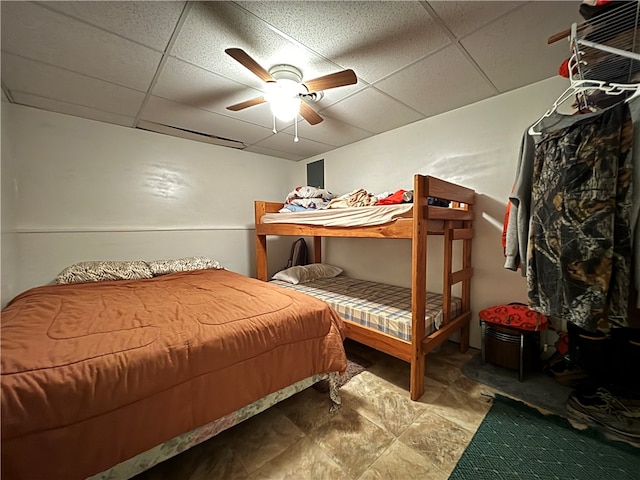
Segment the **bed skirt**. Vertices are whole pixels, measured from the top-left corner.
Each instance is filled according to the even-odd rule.
[[[339,372],[314,375],[266,396],[251,404],[214,421],[178,436],[117,465],[105,471],[92,476],[88,480],[118,480],[131,478],[176,455],[211,438],[225,430],[234,426],[322,380],[328,380],[330,388],[329,393],[331,403],[329,411],[334,412],[340,407],[341,399],[338,390],[338,384]]]

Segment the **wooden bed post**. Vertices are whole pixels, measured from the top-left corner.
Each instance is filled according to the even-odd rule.
[[[313,239],[313,263],[322,263],[322,237],[320,236],[314,236]]]
[[[451,320],[451,302],[453,263],[453,226],[452,222],[447,220],[448,221],[444,221],[444,247],[443,270],[443,317],[442,324],[445,325]]]
[[[422,346],[422,341],[425,335],[426,272],[427,246],[428,201],[427,197],[428,187],[428,178],[421,175],[414,175],[413,233],[412,250],[412,323],[411,351],[410,394],[412,400],[417,400],[424,394],[425,360],[425,356]]]
[[[471,253],[472,243],[472,237],[463,240],[462,261],[462,269],[471,268],[471,261],[472,257]],[[463,312],[470,311],[470,293],[471,279],[468,278],[462,281],[462,308]],[[464,353],[468,350],[469,346],[470,326],[468,321],[461,329],[460,334],[460,351]],[[472,229],[472,221],[463,221],[463,228],[468,229]],[[470,210],[474,207],[468,204],[468,209]]]
[[[257,232],[257,225],[259,225],[261,217],[266,213],[266,206],[264,202],[255,201],[255,208],[256,242],[256,278],[263,281],[267,281],[267,244],[266,235],[259,235]]]

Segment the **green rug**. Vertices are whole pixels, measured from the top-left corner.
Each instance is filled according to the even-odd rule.
[[[494,403],[448,480],[554,479],[597,480],[636,480],[640,478],[640,449],[627,444],[606,439],[603,434],[593,429],[577,430],[564,418],[554,415],[546,415],[520,402],[496,394]]]

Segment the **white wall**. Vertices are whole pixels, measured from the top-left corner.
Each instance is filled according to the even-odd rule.
[[[11,125],[3,125],[3,140],[9,139],[13,150],[6,158],[3,141],[3,182],[5,166],[14,169],[17,188],[17,203],[12,205],[17,235],[17,266],[14,294],[33,286],[50,283],[65,266],[78,261],[108,259],[118,260],[175,258],[183,256],[206,255],[216,259],[229,269],[247,275],[255,275],[253,200],[258,199],[275,199],[283,197],[290,190],[292,162],[275,158],[15,105],[4,104]],[[3,211],[7,196],[3,188]]]
[[[471,296],[473,314],[471,344],[478,348],[480,339],[477,312],[487,306],[515,301],[526,301],[526,285],[522,274],[503,269],[504,258],[501,243],[502,226],[508,196],[514,179],[521,138],[525,128],[539,118],[568,85],[565,79],[556,77],[466,107],[418,122],[300,162],[297,168],[298,182],[304,182],[307,163],[324,157],[325,169],[325,187],[339,195],[361,187],[371,192],[392,191],[400,188],[411,189],[414,173],[428,174],[458,183],[476,190],[477,200],[475,223],[476,235],[473,242],[473,261],[474,273]],[[343,267],[348,275],[410,287],[410,241],[366,239],[326,239],[324,249],[324,261]],[[428,286],[435,291],[441,289],[442,241],[441,237],[430,237],[428,263],[430,273]]]
[[[18,292],[17,275],[17,241],[15,231],[15,217],[17,192],[15,188],[15,168],[9,135],[4,134],[8,131],[10,124],[8,102],[2,101],[1,106],[1,130],[2,134],[1,149],[1,165],[0,170],[1,184],[0,189],[1,217],[0,240],[1,259],[0,264],[0,300],[2,308]]]
[[[524,129],[546,111],[566,85],[565,79],[554,78],[388,132],[298,163],[37,110],[3,103],[2,197],[3,243],[3,299],[32,286],[51,282],[60,270],[72,262],[94,259],[149,259],[196,255],[211,255],[230,269],[248,275],[254,275],[253,200],[280,200],[294,187],[306,182],[306,163],[325,158],[325,186],[339,195],[361,187],[373,192],[412,187],[413,173],[431,174],[477,190],[476,231],[473,248],[472,308],[475,316],[485,306],[526,299],[525,281],[519,274],[504,269],[500,237],[507,198],[513,181],[521,137]],[[410,250],[408,240],[326,239],[324,260],[344,267],[347,275],[410,286]],[[439,290],[441,283],[441,237],[429,240],[430,289]],[[270,239],[270,273],[280,268],[287,255],[291,239]],[[479,346],[479,325],[472,321],[472,345]],[[17,233],[17,248],[6,238],[14,226]],[[13,277],[5,274],[5,266],[20,265]],[[14,214],[15,222],[5,222],[6,210]],[[9,176],[18,180],[16,186],[7,187]],[[10,193],[17,187],[16,203]],[[6,138],[13,148],[7,154]]]

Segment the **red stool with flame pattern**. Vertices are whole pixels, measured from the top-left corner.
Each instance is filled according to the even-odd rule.
[[[540,352],[540,331],[546,331],[548,324],[546,316],[532,310],[524,304],[516,303],[505,305],[500,305],[487,308],[479,312],[482,334],[481,350],[482,364],[489,362],[509,368],[513,368],[519,370],[519,381],[523,381],[525,365],[533,364],[538,360]]]

